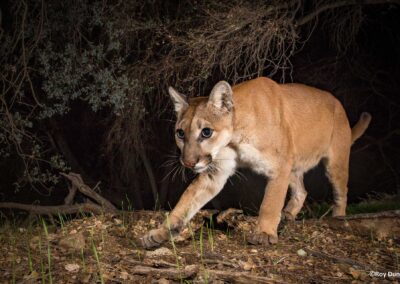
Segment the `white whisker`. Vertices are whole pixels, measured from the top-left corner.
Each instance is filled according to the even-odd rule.
[[[247,177],[242,173],[238,170],[236,170],[233,176],[237,176],[240,181],[245,180],[247,180]]]
[[[177,165],[174,165],[170,171],[166,174],[162,180],[163,181],[164,181],[173,174],[172,179],[173,181],[174,179],[175,174],[176,176],[176,172],[179,168],[179,164],[175,164]]]

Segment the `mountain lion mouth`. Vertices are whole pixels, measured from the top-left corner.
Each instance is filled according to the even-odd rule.
[[[203,166],[197,167],[194,168],[193,171],[198,174],[202,173],[208,170],[208,164],[207,166]]]
[[[219,169],[218,165],[214,162],[209,162],[207,165],[195,167],[193,170],[194,172],[198,174],[203,173],[214,174],[219,171]]]

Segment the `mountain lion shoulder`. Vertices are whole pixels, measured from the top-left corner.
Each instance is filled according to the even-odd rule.
[[[216,84],[208,97],[188,98],[170,87],[169,92],[173,102],[177,116],[175,138],[181,153],[180,163],[198,174],[183,194],[179,201],[166,220],[158,229],[152,230],[141,239],[143,247],[149,248],[157,246],[169,239],[170,235],[179,233],[181,229],[200,209],[220,192],[228,179],[238,167],[248,167],[259,173],[269,177],[254,233],[247,240],[254,244],[272,244],[278,241],[277,228],[282,217],[293,221],[301,209],[307,194],[303,182],[303,174],[317,165],[321,159],[325,162],[327,175],[334,189],[334,201],[333,216],[343,216],[346,212],[349,156],[352,143],[362,135],[369,125],[371,118],[370,114],[364,112],[355,126],[351,130],[344,108],[336,98],[327,92],[301,84],[279,84],[267,78],[261,77],[231,87],[227,82],[223,81]],[[288,188],[290,188],[290,199],[283,209]]]

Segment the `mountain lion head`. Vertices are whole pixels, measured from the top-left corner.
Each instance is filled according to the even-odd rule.
[[[233,129],[233,109],[232,90],[230,85],[226,81],[221,81],[214,86],[209,97],[204,97],[188,98],[171,87],[169,87],[169,93],[174,104],[177,120],[175,127],[175,137],[176,143],[181,153],[180,160],[181,164],[197,173],[199,173],[217,168],[219,151],[229,143],[232,137]]]

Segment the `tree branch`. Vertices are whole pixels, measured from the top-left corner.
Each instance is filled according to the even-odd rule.
[[[143,163],[147,174],[149,179],[150,184],[152,191],[153,196],[156,209],[158,206],[158,192],[156,180],[152,169],[151,164],[147,156],[146,151],[144,147],[139,147],[141,148],[137,148],[137,152],[138,151]]]
[[[70,205],[45,206],[34,205],[17,203],[11,202],[0,202],[0,208],[15,209],[24,210],[34,214],[46,215],[47,214],[71,214],[81,212],[92,212],[98,214],[104,213],[104,209],[96,204],[86,203]]]
[[[74,186],[83,194],[93,199],[94,200],[103,207],[104,207],[109,211],[113,212],[117,212],[117,210],[115,206],[110,202],[94,191],[88,186],[83,182],[82,178],[79,174],[73,173],[66,174],[64,173],[59,173],[66,178],[71,181],[72,186]]]
[[[342,1],[338,1],[326,4],[319,7],[318,8],[307,15],[299,19],[296,23],[297,26],[301,26],[311,21],[322,13],[328,10],[344,7],[348,6],[359,5],[357,4],[366,5],[388,4],[400,4],[400,0],[366,0],[362,1],[354,0],[346,0]]]
[[[73,185],[70,187],[69,188],[69,192],[67,196],[65,197],[64,202],[65,205],[71,205],[73,202],[73,200],[75,196],[77,191],[77,187]]]

